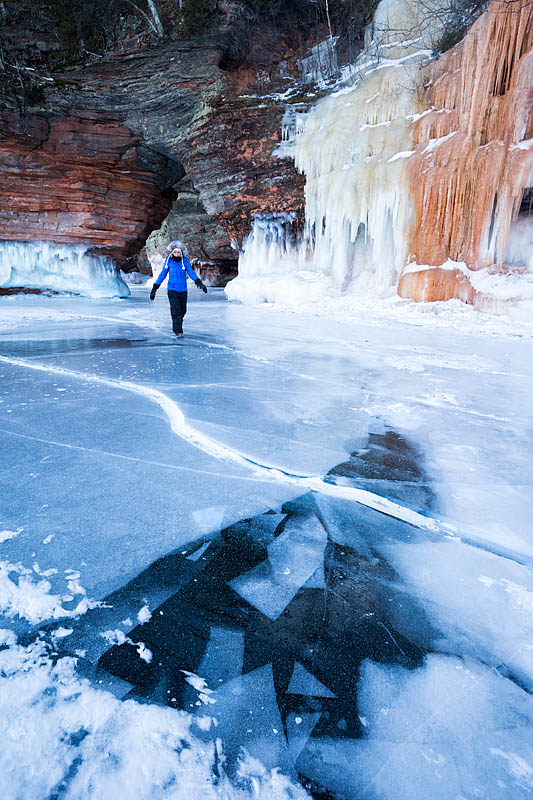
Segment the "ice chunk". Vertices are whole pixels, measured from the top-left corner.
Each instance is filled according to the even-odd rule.
[[[315,514],[308,514],[291,519],[281,534],[268,547],[268,558],[256,567],[231,581],[229,585],[242,597],[271,619],[277,619],[299,590],[323,563],[324,552],[327,540],[326,532]]]
[[[186,558],[191,561],[196,561],[200,559],[200,558],[206,551],[210,547],[211,541],[204,543],[197,549],[191,554]]]
[[[6,629],[0,629],[0,647],[6,646],[10,646],[16,644],[17,638],[13,631]]]
[[[277,528],[285,518],[286,514],[266,513],[254,518],[249,535],[253,537],[253,540],[266,547],[271,543],[274,537],[274,533]]]
[[[313,729],[321,716],[321,712],[313,713],[302,713],[298,715],[292,713],[287,716],[286,727],[290,754],[294,764],[305,746],[311,734]]]
[[[149,608],[146,604],[138,611],[137,618],[140,624],[144,624],[150,620],[152,616]]]
[[[144,642],[140,641],[135,642],[120,629],[110,630],[112,629],[100,633],[101,637],[111,645],[120,645],[128,644],[135,648],[140,658],[147,663],[151,663],[153,654],[146,646]]]
[[[336,696],[313,675],[307,671],[301,663],[296,662],[293,673],[291,677],[287,693],[313,696],[318,697],[326,697],[333,698]]]
[[[280,768],[284,771],[290,769],[291,762],[284,734],[273,682],[272,665],[268,664],[247,674],[233,679],[221,685],[217,691],[215,704],[202,707],[200,715],[212,714],[217,721],[216,734],[222,741],[224,751],[230,761],[235,761],[243,748],[253,757],[258,759],[267,769]]]
[[[187,670],[180,670],[185,676],[186,682],[196,690],[198,694],[199,701],[206,705],[215,703],[215,698],[212,697],[214,690],[209,687],[205,679]]]
[[[325,589],[324,568],[325,567],[321,566],[313,573],[309,579],[305,584],[305,587],[309,589]]]
[[[83,614],[89,609],[97,607],[100,603],[85,596],[85,591],[75,580],[76,588],[73,593],[78,594],[77,588],[80,587],[79,596],[76,608],[68,609],[63,606],[63,602],[71,602],[74,598],[70,595],[57,596],[50,592],[51,586],[49,581],[45,579],[34,581],[30,570],[20,564],[12,564],[6,561],[0,561],[0,612],[9,618],[17,617],[28,620],[33,625],[48,619],[71,618]],[[15,581],[11,576],[15,576]]]
[[[140,658],[150,664],[152,660],[152,653],[146,646],[143,642],[138,642],[136,650]]]
[[[73,632],[73,628],[67,628],[60,626],[53,631],[53,636],[56,638],[64,638],[70,636]]]
[[[23,527],[19,527],[16,531],[6,530],[0,530],[0,543],[7,541],[14,538],[20,534],[24,529]]]
[[[373,540],[376,522],[376,513],[362,508],[357,509],[357,525],[354,524],[353,503],[346,501],[334,499],[317,493],[316,501],[330,537],[337,544],[352,548],[367,558],[371,558],[372,554],[369,542]]]
[[[217,688],[220,682],[224,682],[240,675],[242,671],[244,648],[244,632],[239,630],[231,630],[215,626],[210,628],[210,638],[198,670],[199,675],[206,679],[212,687]]]
[[[202,534],[209,534],[222,528],[224,516],[226,510],[226,506],[210,506],[203,509],[197,509],[192,512],[192,516],[197,527]]]

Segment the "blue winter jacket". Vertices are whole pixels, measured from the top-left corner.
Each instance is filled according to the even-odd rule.
[[[179,292],[183,292],[187,291],[187,282],[186,275],[188,274],[194,281],[198,280],[198,276],[191,267],[187,256],[177,260],[171,255],[167,255],[163,268],[156,281],[158,285],[162,283],[169,273],[167,289]]]

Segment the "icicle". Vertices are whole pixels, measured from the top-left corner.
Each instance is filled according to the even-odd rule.
[[[308,254],[304,244],[298,240],[296,228],[298,216],[294,213],[255,214],[252,230],[245,243],[239,261],[239,275],[227,285],[225,291],[229,299],[245,302],[260,302],[269,301],[282,303],[318,299],[326,293],[331,293],[332,288],[328,279],[319,273],[307,259]]]
[[[294,142],[295,138],[302,133],[305,127],[305,121],[306,115],[293,106],[288,106],[285,110],[281,125],[282,143],[286,143],[288,144]]]

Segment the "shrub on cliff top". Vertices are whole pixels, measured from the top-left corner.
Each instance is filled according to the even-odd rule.
[[[55,20],[62,54],[67,63],[77,63],[84,53],[103,53],[112,43],[114,25],[116,21],[118,4],[112,0],[51,0],[50,9]]]
[[[289,17],[302,13],[307,17],[310,10],[313,11],[317,8],[317,3],[312,0],[246,0],[248,7],[258,16],[269,17],[273,19],[281,18],[282,16]]]
[[[181,7],[181,23],[179,27],[180,32],[187,36],[193,36],[200,35],[206,32],[213,26],[216,16],[216,7],[213,0],[182,0]]]

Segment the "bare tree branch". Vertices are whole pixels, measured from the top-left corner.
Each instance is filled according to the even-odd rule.
[[[150,9],[154,15],[152,18],[141,8],[131,0],[122,0],[131,6],[145,18],[153,32],[159,37],[163,39],[164,33],[161,21],[153,0],[148,0],[148,2]]]
[[[149,8],[153,18],[157,33],[160,38],[164,38],[164,31],[159,14],[156,7],[154,0],[147,0]]]

